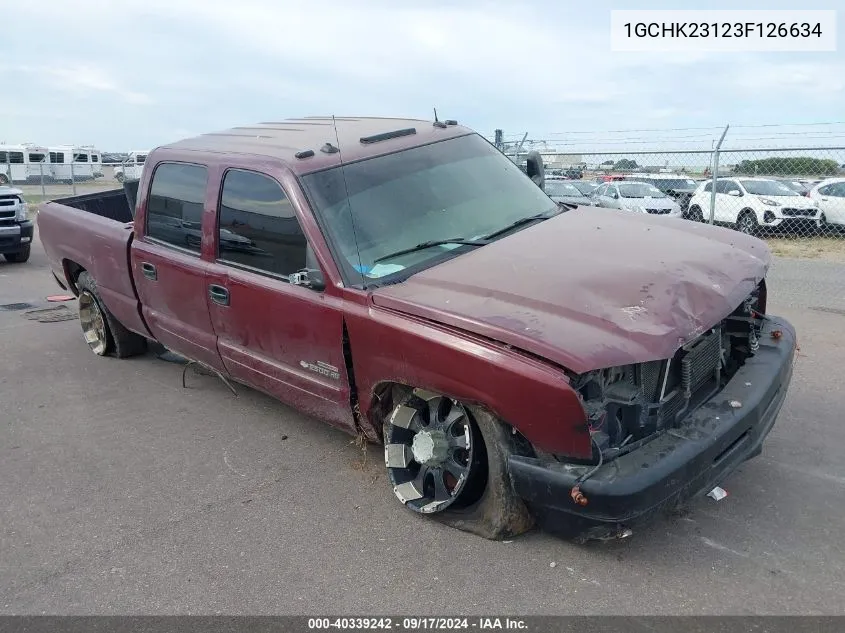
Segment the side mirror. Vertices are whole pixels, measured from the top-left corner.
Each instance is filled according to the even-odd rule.
[[[322,273],[319,269],[308,269],[306,268],[289,275],[289,282],[293,285],[302,286],[317,291],[321,291],[325,289],[326,285]]]
[[[736,189],[731,189],[733,190],[728,191],[728,195],[734,196],[735,197],[739,197],[742,195],[740,191]]]

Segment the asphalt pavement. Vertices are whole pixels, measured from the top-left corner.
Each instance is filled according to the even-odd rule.
[[[375,614],[845,614],[845,429],[840,385],[845,363],[845,265],[810,261],[777,260],[769,280],[769,311],[789,317],[799,330],[800,353],[787,403],[760,456],[742,466],[724,485],[730,495],[722,501],[697,500],[685,514],[661,519],[624,541],[579,546],[535,531],[509,542],[492,542],[441,526],[402,508],[389,489],[379,448],[362,451],[347,436],[242,386],[236,399],[217,378],[188,372],[186,389],[181,386],[182,367],[150,356],[126,360],[94,357],[83,341],[77,320],[44,323],[24,318],[24,311],[0,311],[3,368],[0,383],[0,614]],[[60,291],[51,278],[37,240],[29,264],[0,264],[0,304],[26,302],[42,308],[46,296]]]

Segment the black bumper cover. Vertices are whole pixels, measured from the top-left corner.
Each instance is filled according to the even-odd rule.
[[[20,234],[7,237],[0,234],[0,254],[15,253],[22,251],[31,244],[33,236],[33,222],[29,220],[17,223],[20,227]]]
[[[688,499],[713,489],[743,462],[761,453],[763,441],[773,426],[783,403],[792,374],[796,337],[793,327],[783,319],[769,317],[764,327],[759,350],[734,376],[724,389],[687,416],[680,425],[663,433],[645,445],[604,465],[579,488],[587,499],[587,505],[579,506],[570,498],[570,492],[583,468],[518,456],[508,458],[514,492],[524,499],[542,528],[566,537],[585,538],[614,536],[623,528],[642,523],[663,510],[669,510]]]

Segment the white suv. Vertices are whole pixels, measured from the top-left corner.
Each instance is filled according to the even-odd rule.
[[[714,218],[715,223],[731,225],[738,231],[749,234],[754,234],[761,228],[773,227],[784,228],[818,228],[820,224],[820,213],[817,201],[801,195],[779,182],[768,178],[738,178],[721,178],[716,181],[716,188]],[[698,221],[709,220],[712,180],[700,184],[690,200],[689,213],[690,219]]]
[[[845,228],[845,178],[831,178],[814,185],[808,195],[818,203],[821,213],[820,220],[822,225],[833,225],[837,228]]]

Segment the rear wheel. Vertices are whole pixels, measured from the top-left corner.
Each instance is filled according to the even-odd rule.
[[[4,255],[6,260],[12,263],[23,263],[27,262],[30,256],[31,248],[30,246],[26,246],[24,249],[15,253],[8,253]]]
[[[744,210],[738,218],[735,226],[737,231],[749,235],[756,235],[758,228],[758,224],[755,213],[750,210]]]
[[[512,492],[507,471],[507,458],[510,453],[511,440],[503,425],[487,412],[433,392],[417,389],[393,409],[384,429],[385,461],[394,494],[410,510],[431,516],[442,523],[491,539],[500,539],[524,532],[532,526],[532,519],[522,501]]]
[[[93,353],[102,356],[112,353],[119,358],[124,358],[144,353],[146,349],[146,339],[126,329],[108,310],[103,303],[98,291],[96,281],[87,271],[82,271],[77,280],[77,287],[79,291],[78,306],[80,322],[86,342]]]

